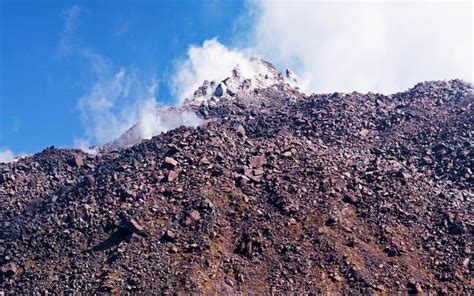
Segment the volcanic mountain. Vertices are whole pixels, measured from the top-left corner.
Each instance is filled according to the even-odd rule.
[[[472,294],[473,176],[473,100],[472,85],[459,80],[422,82],[407,91],[389,95],[356,92],[306,95],[296,88],[291,70],[281,75],[269,62],[257,61],[267,69],[248,78],[237,69],[221,82],[205,82],[184,105],[171,111],[157,110],[156,117],[179,116],[185,111],[203,121],[197,126],[177,126],[150,139],[142,139],[138,124],[115,141],[104,146],[94,156],[79,150],[48,148],[37,154],[0,166],[0,241],[1,291],[5,294],[92,294],[99,293],[130,294],[385,294],[408,293]]]

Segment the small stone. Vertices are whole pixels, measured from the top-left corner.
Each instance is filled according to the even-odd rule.
[[[409,282],[407,286],[407,290],[409,294],[422,294],[423,292],[422,288],[420,283],[416,282]]]
[[[164,163],[166,167],[171,168],[171,169],[175,167],[176,165],[177,167],[178,162],[174,159],[170,157],[165,157]]]
[[[257,183],[259,183],[261,181],[262,177],[261,173],[260,175],[252,175],[250,178],[251,180]]]
[[[171,242],[175,240],[177,236],[175,232],[173,230],[169,229],[163,234],[162,239],[162,241],[167,242]]]
[[[264,155],[260,155],[262,156],[255,156],[250,158],[249,163],[252,168],[256,169],[261,167],[266,163],[266,159]]]
[[[81,167],[83,164],[83,160],[81,156],[77,154],[74,154],[69,160],[69,164],[72,166],[77,167]]]
[[[206,165],[210,164],[210,162],[206,157],[202,157],[199,161],[199,163],[198,161],[199,165]]]
[[[196,210],[192,210],[186,218],[184,222],[185,225],[188,226],[195,222],[199,221],[201,218],[201,217],[200,213]]]
[[[346,245],[347,246],[353,248],[355,245],[356,244],[354,240],[350,240],[345,243]]]
[[[328,233],[328,228],[326,227],[322,227],[318,228],[318,233],[320,234],[324,234]]]
[[[124,198],[135,198],[137,195],[137,193],[132,190],[128,189],[126,189],[124,188],[121,192],[121,196]]]
[[[168,182],[172,182],[177,179],[177,178],[179,175],[178,171],[172,170],[170,171],[169,172],[167,176],[167,180]]]
[[[470,259],[469,258],[465,258],[463,261],[463,266],[467,267],[469,264]]]
[[[359,133],[360,136],[365,137],[369,134],[369,130],[367,129],[362,129]]]
[[[326,221],[326,226],[331,226],[337,223],[340,220],[335,216],[330,216]]]
[[[467,245],[464,249],[464,253],[467,255],[470,255],[471,253],[471,248],[468,246]]]
[[[172,239],[176,238],[176,234],[171,230],[167,230],[166,232],[166,236],[171,239]]]
[[[138,223],[139,222],[134,219],[129,219],[124,216],[122,216],[122,222],[118,227],[126,231],[131,234],[137,234],[141,236],[146,237],[147,235],[145,231],[143,226]]]
[[[185,225],[188,226],[192,224],[193,220],[189,217],[187,217],[184,222]]]
[[[131,219],[130,222],[133,227],[133,229],[137,232],[143,232],[144,230],[144,229],[135,219]]]
[[[386,288],[382,285],[377,285],[376,284],[375,289],[379,291],[384,291],[385,289]]]
[[[6,275],[8,277],[14,276],[18,272],[18,268],[16,264],[17,263],[8,263],[2,266],[2,273]]]
[[[93,176],[91,175],[89,175],[85,177],[84,180],[84,184],[88,186],[92,186],[94,184],[95,180]]]
[[[343,281],[343,278],[337,274],[331,274],[330,276],[333,281],[339,282]]]
[[[226,86],[222,81],[217,87],[214,93],[215,96],[220,97],[225,93],[226,89]]]
[[[246,185],[249,180],[250,182],[250,180],[247,176],[243,175],[240,175],[237,180],[237,185],[238,187],[242,187]]]
[[[238,125],[236,131],[238,136],[243,137],[247,136],[246,135],[246,132],[243,126],[242,125]]]
[[[263,175],[264,171],[263,168],[259,168],[255,170],[253,171],[255,172],[253,172],[255,176],[258,176]]]
[[[190,213],[190,218],[195,221],[199,221],[201,217],[199,212],[195,210],[192,210]]]

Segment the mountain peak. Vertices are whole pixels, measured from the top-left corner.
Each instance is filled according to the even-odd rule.
[[[248,96],[256,89],[262,89],[271,87],[275,88],[282,85],[289,87],[293,87],[297,89],[297,85],[298,81],[296,75],[289,69],[286,70],[286,77],[279,72],[274,65],[269,62],[259,58],[251,58],[245,68],[240,65],[236,65],[230,72],[228,77],[224,77],[221,81],[213,81],[205,80],[200,87],[196,90],[191,98],[187,98],[184,102],[183,106],[193,105],[212,104],[225,99],[231,100],[237,97]]]
[[[132,146],[144,139],[148,139],[162,132],[179,127],[180,125],[197,126],[212,118],[206,108],[216,108],[228,102],[256,102],[269,99],[260,93],[271,90],[279,95],[273,95],[273,98],[302,97],[298,87],[298,78],[291,70],[286,69],[285,75],[279,72],[273,64],[260,58],[251,58],[244,66],[236,65],[221,81],[209,80],[204,80],[201,86],[197,88],[192,97],[185,100],[181,106],[175,107],[158,108],[149,112],[119,137],[103,146],[105,150],[117,149]]]

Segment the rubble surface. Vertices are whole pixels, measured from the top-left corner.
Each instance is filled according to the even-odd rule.
[[[473,174],[473,98],[471,85],[458,80],[419,83],[408,91],[388,96],[380,94],[342,93],[306,95],[283,83],[269,87],[256,88],[243,94],[228,91],[227,96],[212,104],[196,104],[192,107],[207,123],[197,128],[180,127],[127,148],[106,150],[95,156],[76,150],[50,148],[14,163],[0,164],[0,242],[1,290],[6,294],[95,293],[188,294],[331,294],[380,294],[387,293],[472,294]]]

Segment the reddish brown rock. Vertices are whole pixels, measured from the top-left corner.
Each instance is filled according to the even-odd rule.
[[[2,266],[2,272],[6,277],[10,277],[16,275],[18,271],[18,268],[16,263],[10,262],[12,263],[8,263]]]
[[[173,182],[174,181],[178,178],[179,174],[179,171],[175,170],[170,170],[168,173],[167,177],[167,181],[169,182]]]
[[[69,164],[72,166],[76,167],[80,167],[84,164],[81,156],[77,154],[73,154],[70,158],[69,160]]]
[[[167,167],[171,169],[172,169],[179,164],[178,163],[175,159],[174,159],[170,157],[165,157],[164,163],[166,167]]]
[[[472,85],[458,80],[420,83],[410,90],[390,95],[357,92],[306,95],[284,83],[261,89],[250,89],[252,81],[241,80],[236,88],[232,79],[227,81],[232,96],[227,92],[201,105],[186,105],[174,110],[195,112],[207,118],[209,122],[196,128],[180,127],[146,140],[123,147],[100,147],[96,156],[74,150],[51,148],[8,164],[0,164],[0,247],[1,259],[0,290],[8,295],[49,294],[218,294],[223,285],[230,294],[344,294],[418,294],[471,295],[470,274],[472,247],[472,142]],[[84,163],[78,166],[71,158],[76,153]],[[217,83],[208,82],[208,95],[217,87]],[[238,125],[245,127],[241,133],[236,132]]]
[[[266,163],[266,159],[264,155],[259,155],[261,156],[255,156],[250,158],[249,163],[251,167],[256,169],[261,167],[262,166]]]

